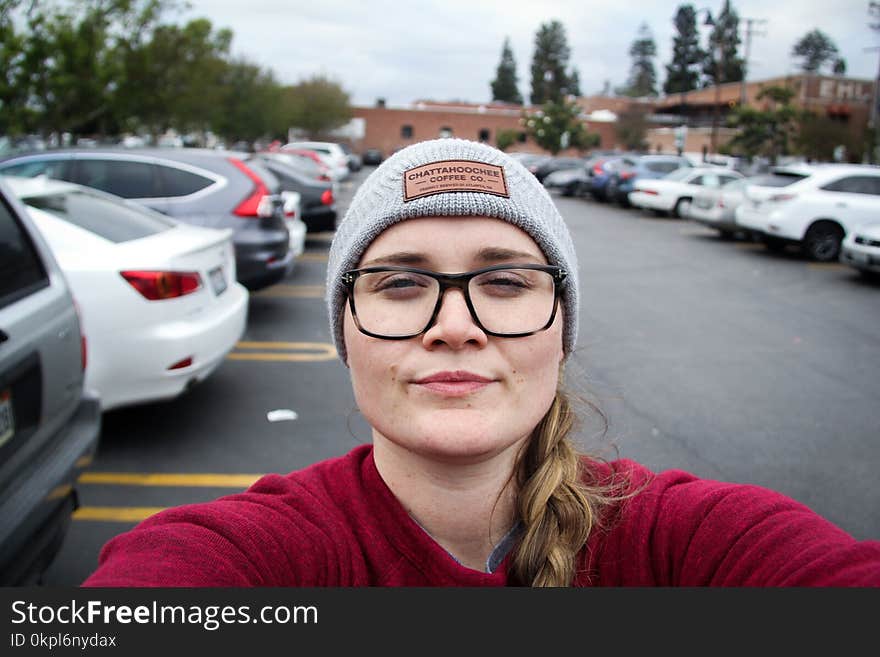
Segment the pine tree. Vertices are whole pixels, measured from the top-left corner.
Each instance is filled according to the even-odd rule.
[[[738,54],[738,49],[741,42],[738,31],[739,25],[739,18],[737,13],[730,5],[730,0],[725,0],[722,10],[715,21],[715,25],[709,39],[709,46],[705,54],[703,73],[705,77],[705,87],[723,83],[741,81],[743,77],[743,60]]]
[[[497,69],[495,79],[491,82],[492,100],[509,103],[519,104],[523,104],[523,99],[518,89],[518,81],[516,71],[516,64],[510,44],[509,39],[505,38],[502,50],[501,59]]]
[[[682,93],[696,89],[699,82],[699,65],[705,56],[699,45],[699,35],[696,18],[697,14],[693,6],[689,4],[679,6],[673,21],[678,34],[673,38],[673,48],[672,61],[666,66],[667,76],[663,88],[665,94]]]
[[[802,70],[808,73],[816,73],[827,63],[835,65],[838,60],[839,50],[831,39],[825,33],[818,29],[814,29],[805,35],[793,46],[791,56],[802,59],[801,66]]]
[[[539,105],[548,101],[561,102],[566,95],[579,95],[579,79],[576,71],[566,72],[570,52],[564,27],[560,21],[555,20],[541,25],[535,36],[535,48],[531,68],[531,89],[530,100],[532,104]]]
[[[632,61],[629,77],[625,88],[617,90],[619,94],[632,97],[654,96],[658,95],[656,73],[653,60],[656,56],[657,48],[650,29],[646,23],[642,23],[636,39],[632,43],[629,50]]]

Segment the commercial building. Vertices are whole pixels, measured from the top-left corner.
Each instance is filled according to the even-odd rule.
[[[646,140],[651,151],[672,152],[677,150],[676,135],[684,138],[683,151],[712,153],[734,136],[735,130],[725,127],[727,116],[732,109],[742,104],[760,109],[769,107],[771,101],[758,97],[763,89],[773,86],[784,86],[794,91],[792,104],[845,125],[855,143],[860,143],[871,118],[871,105],[875,98],[875,81],[834,76],[800,74],[745,83],[736,82],[658,98],[630,98],[595,96],[577,98],[587,130],[599,135],[599,149],[622,148],[616,129],[622,117],[634,113],[641,114],[648,125]],[[527,137],[522,120],[524,114],[536,108],[500,103],[477,104],[458,102],[417,101],[409,105],[390,107],[380,100],[374,107],[353,107],[353,114],[360,127],[354,146],[357,151],[376,147],[386,156],[411,143],[439,137],[458,137],[496,144],[501,131],[512,131],[517,139],[508,151],[542,152],[541,148]]]

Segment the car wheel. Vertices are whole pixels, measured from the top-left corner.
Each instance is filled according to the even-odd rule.
[[[676,203],[673,210],[673,215],[679,218],[687,218],[691,204],[691,199],[687,198],[680,198]]]
[[[841,243],[844,237],[844,232],[835,224],[824,222],[813,225],[806,233],[803,244],[808,255],[811,259],[821,262],[830,262],[838,260],[841,248]]]

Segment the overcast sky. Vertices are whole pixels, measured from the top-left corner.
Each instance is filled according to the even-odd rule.
[[[216,26],[234,30],[233,52],[272,70],[281,83],[291,84],[320,73],[340,83],[356,105],[373,105],[380,96],[391,105],[407,104],[421,99],[487,102],[491,99],[490,82],[494,77],[505,37],[509,37],[516,61],[520,92],[528,99],[535,34],[540,24],[556,19],[564,24],[571,52],[570,64],[579,70],[582,95],[598,93],[607,79],[614,88],[626,82],[631,62],[628,51],[642,21],[650,26],[659,51],[655,64],[660,85],[665,78],[664,64],[669,63],[674,30],[672,18],[681,2],[676,0],[639,2],[599,0],[458,0],[393,2],[389,0],[189,0],[192,8],[178,18],[207,17]],[[868,0],[734,0],[733,5],[739,14],[742,37],[746,18],[763,19],[752,39],[748,76],[749,81],[797,72],[797,62],[789,55],[793,44],[802,36],[817,27],[831,37],[847,62],[847,76],[874,79],[880,62],[880,39],[868,26]],[[717,15],[723,0],[707,2],[693,2],[696,8],[706,7]],[[703,29],[703,44],[710,28]]]

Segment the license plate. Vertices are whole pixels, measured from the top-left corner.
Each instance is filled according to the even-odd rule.
[[[11,397],[11,393],[8,389],[0,393],[0,446],[13,437],[15,427]]]
[[[218,267],[209,271],[209,276],[214,293],[218,296],[226,290],[227,286],[226,280],[223,271],[223,267]]]

